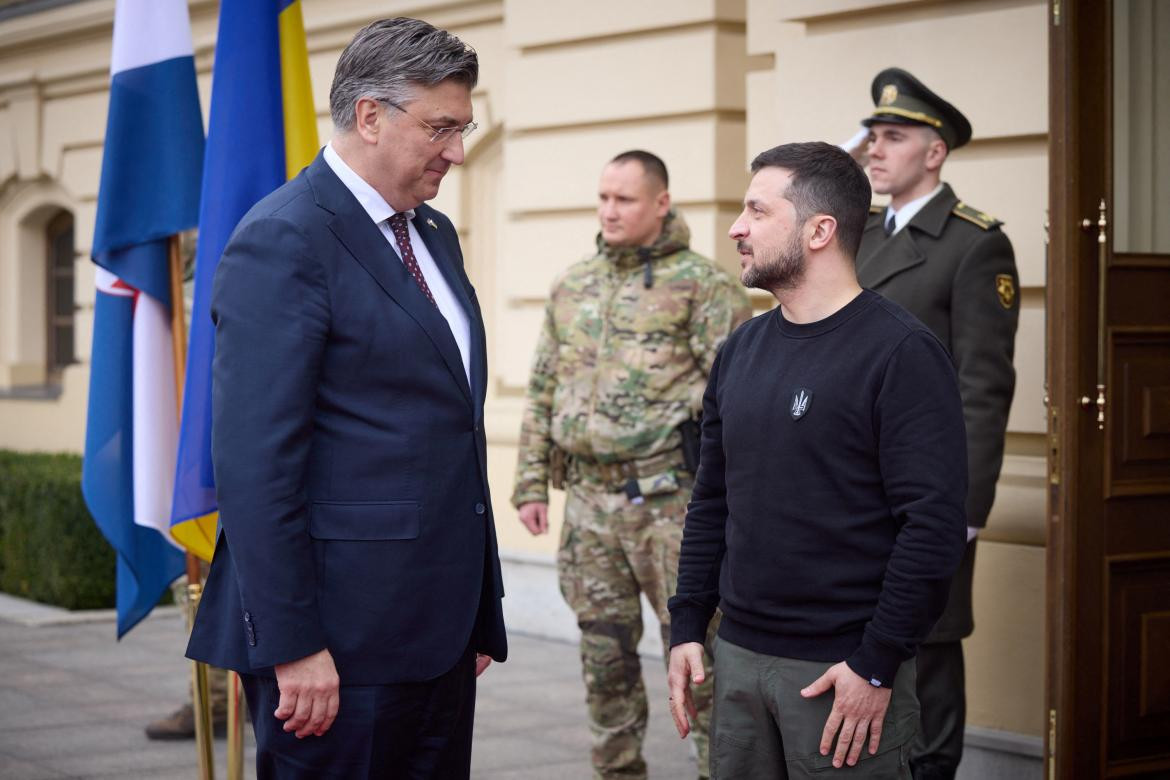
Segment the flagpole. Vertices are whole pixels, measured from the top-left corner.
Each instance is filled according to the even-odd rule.
[[[227,676],[227,772],[228,780],[243,780],[243,760],[244,756],[243,739],[243,720],[240,706],[241,690],[239,675],[234,671],[228,669]]]
[[[172,339],[177,407],[181,418],[182,398],[186,360],[186,330],[180,240],[180,236],[176,234],[168,238],[168,253],[172,317]],[[200,780],[214,780],[212,730],[208,676],[208,667],[202,662],[192,661],[191,684]],[[186,570],[188,582],[188,630],[192,630],[202,592],[202,577],[198,558],[188,551],[186,556]]]

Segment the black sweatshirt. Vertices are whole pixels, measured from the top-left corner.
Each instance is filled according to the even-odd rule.
[[[965,548],[966,440],[955,371],[943,346],[926,327],[899,306],[866,289],[833,316],[802,326],[785,320],[779,307],[744,324],[730,338],[714,362],[703,403],[701,457],[681,548],[677,595],[670,601],[672,645],[702,640],[717,603],[725,614],[718,634],[728,641],[759,653],[804,660],[842,661],[869,682],[889,686],[899,665],[912,656],[944,610],[951,578]]]

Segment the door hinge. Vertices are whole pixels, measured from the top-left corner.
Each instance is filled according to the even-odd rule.
[[[1053,27],[1059,27],[1061,22],[1061,0],[1053,0],[1052,5],[1052,11]]]
[[[1056,780],[1056,731],[1057,715],[1055,709],[1050,709],[1049,713],[1048,756],[1048,774],[1049,780]]]
[[[1060,473],[1061,466],[1059,456],[1058,406],[1049,405],[1049,448],[1048,457],[1049,485],[1059,485],[1061,481]]]

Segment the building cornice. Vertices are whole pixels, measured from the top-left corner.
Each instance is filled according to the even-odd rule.
[[[78,0],[0,22],[0,62],[10,61],[0,76],[0,93],[35,83],[49,98],[103,89],[108,81],[109,58],[63,59],[59,65],[35,68],[21,67],[21,54],[51,47],[64,49],[70,45],[112,36],[115,0]],[[357,27],[368,22],[372,17],[369,7],[364,5],[312,3],[305,10],[309,54],[339,49],[348,43]],[[423,16],[439,26],[460,27],[500,22],[504,12],[502,0],[430,0],[421,2],[400,2],[394,12]],[[209,73],[213,59],[219,0],[188,0],[194,35],[193,41],[198,73]],[[211,24],[199,24],[210,17]]]

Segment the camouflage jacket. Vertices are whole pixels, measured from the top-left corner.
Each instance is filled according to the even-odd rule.
[[[569,267],[554,283],[533,361],[521,431],[513,504],[548,500],[549,452],[553,443],[569,454],[609,462],[649,457],[681,446],[677,425],[699,412],[708,373],[718,350],[734,328],[751,316],[747,296],[735,278],[689,248],[690,231],[681,216],[671,212],[657,241],[649,248],[614,248],[597,239],[598,254]],[[646,288],[646,260],[651,265],[652,285]]]

